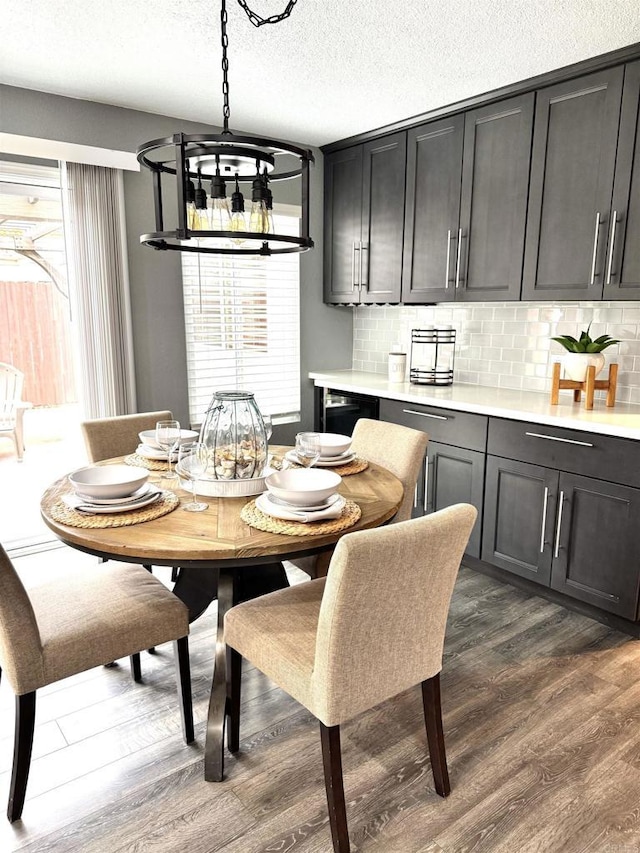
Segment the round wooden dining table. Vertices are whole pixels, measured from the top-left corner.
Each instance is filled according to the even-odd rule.
[[[41,514],[44,521],[60,540],[70,546],[105,559],[180,568],[173,592],[189,607],[190,622],[197,618],[217,596],[218,602],[216,651],[205,743],[205,780],[222,781],[224,766],[224,730],[228,707],[226,676],[227,670],[227,652],[224,640],[224,615],[235,602],[287,585],[281,562],[332,550],[339,538],[345,534],[382,525],[393,518],[403,498],[402,482],[382,466],[370,463],[364,471],[344,477],[337,491],[360,506],[362,516],[353,526],[336,532],[317,535],[291,535],[261,531],[246,524],[240,517],[241,509],[252,497],[203,497],[209,507],[203,512],[184,512],[180,507],[158,518],[129,526],[106,528],[73,527],[56,521],[49,512],[62,496],[72,491],[66,475],[51,485],[41,498]],[[182,503],[190,499],[190,492],[174,488]],[[283,456],[287,448],[272,447],[273,454]],[[116,464],[124,461],[120,457],[97,464]]]

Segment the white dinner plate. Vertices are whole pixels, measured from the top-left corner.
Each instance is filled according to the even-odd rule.
[[[275,506],[293,511],[317,511],[325,509],[331,506],[342,497],[337,493],[332,494],[325,502],[315,505],[302,506],[291,504],[274,496],[271,492],[266,492],[268,501]]]
[[[110,506],[120,506],[138,501],[152,492],[158,492],[157,487],[147,482],[130,495],[119,498],[100,498],[94,497],[78,492],[75,493],[79,497],[82,504],[86,504]]]
[[[155,491],[143,496],[135,502],[131,502],[123,506],[106,506],[87,503],[81,500],[78,495],[63,495],[63,501],[70,507],[84,514],[112,514],[122,512],[126,512],[146,506],[158,500],[163,494],[161,490],[155,490]]]
[[[326,520],[339,517],[346,502],[343,496],[339,496],[339,499],[329,506],[319,511],[305,511],[298,508],[286,508],[282,506],[278,506],[268,499],[267,493],[263,493],[256,498],[256,505],[262,512],[275,518],[294,521],[307,522]]]
[[[167,461],[168,455],[165,451],[142,444],[137,447],[136,453],[144,458],[159,461]],[[177,452],[172,455],[172,461],[176,461],[179,457]]]
[[[313,467],[324,468],[337,467],[341,465],[347,464],[355,458],[356,454],[350,450],[348,453],[334,459],[322,458],[315,463],[314,463]],[[296,464],[302,464],[299,459],[295,450],[290,450],[284,455],[287,460]]]

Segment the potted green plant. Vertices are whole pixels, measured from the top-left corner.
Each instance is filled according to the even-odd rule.
[[[585,381],[587,369],[592,363],[595,367],[597,376],[605,365],[605,358],[601,351],[613,345],[621,342],[606,334],[593,340],[589,334],[591,322],[586,330],[582,331],[578,339],[570,335],[564,335],[551,338],[567,350],[562,362],[566,373],[572,380],[581,382]]]

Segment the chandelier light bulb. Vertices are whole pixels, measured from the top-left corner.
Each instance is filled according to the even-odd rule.
[[[206,192],[202,186],[200,169],[198,172],[198,185],[195,191],[196,225],[196,230],[210,230],[210,225],[209,210],[207,204],[207,197]]]
[[[231,213],[228,200],[226,197],[226,184],[220,173],[220,161],[218,156],[216,159],[216,173],[211,182],[211,198],[209,210],[209,226],[211,230],[224,231],[229,231],[231,226]]]
[[[267,207],[267,203],[266,184],[263,178],[258,172],[252,183],[252,203],[250,217],[249,229],[252,233],[265,234],[269,233],[269,213]]]
[[[231,197],[231,219],[230,230],[234,232],[247,232],[247,225],[245,213],[244,197],[239,188],[238,176],[236,173],[236,178],[235,189]],[[232,243],[239,245],[245,242],[244,238],[232,238]]]
[[[197,230],[198,226],[198,221],[197,212],[195,204],[195,186],[189,175],[189,164],[187,160],[186,167],[186,200],[187,222],[187,226],[189,230]]]

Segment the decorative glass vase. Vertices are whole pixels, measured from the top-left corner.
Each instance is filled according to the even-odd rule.
[[[233,390],[215,392],[201,428],[200,439],[208,449],[209,461],[203,479],[211,481],[243,481],[261,478],[267,460],[268,444],[263,419],[255,401],[253,393]]]

